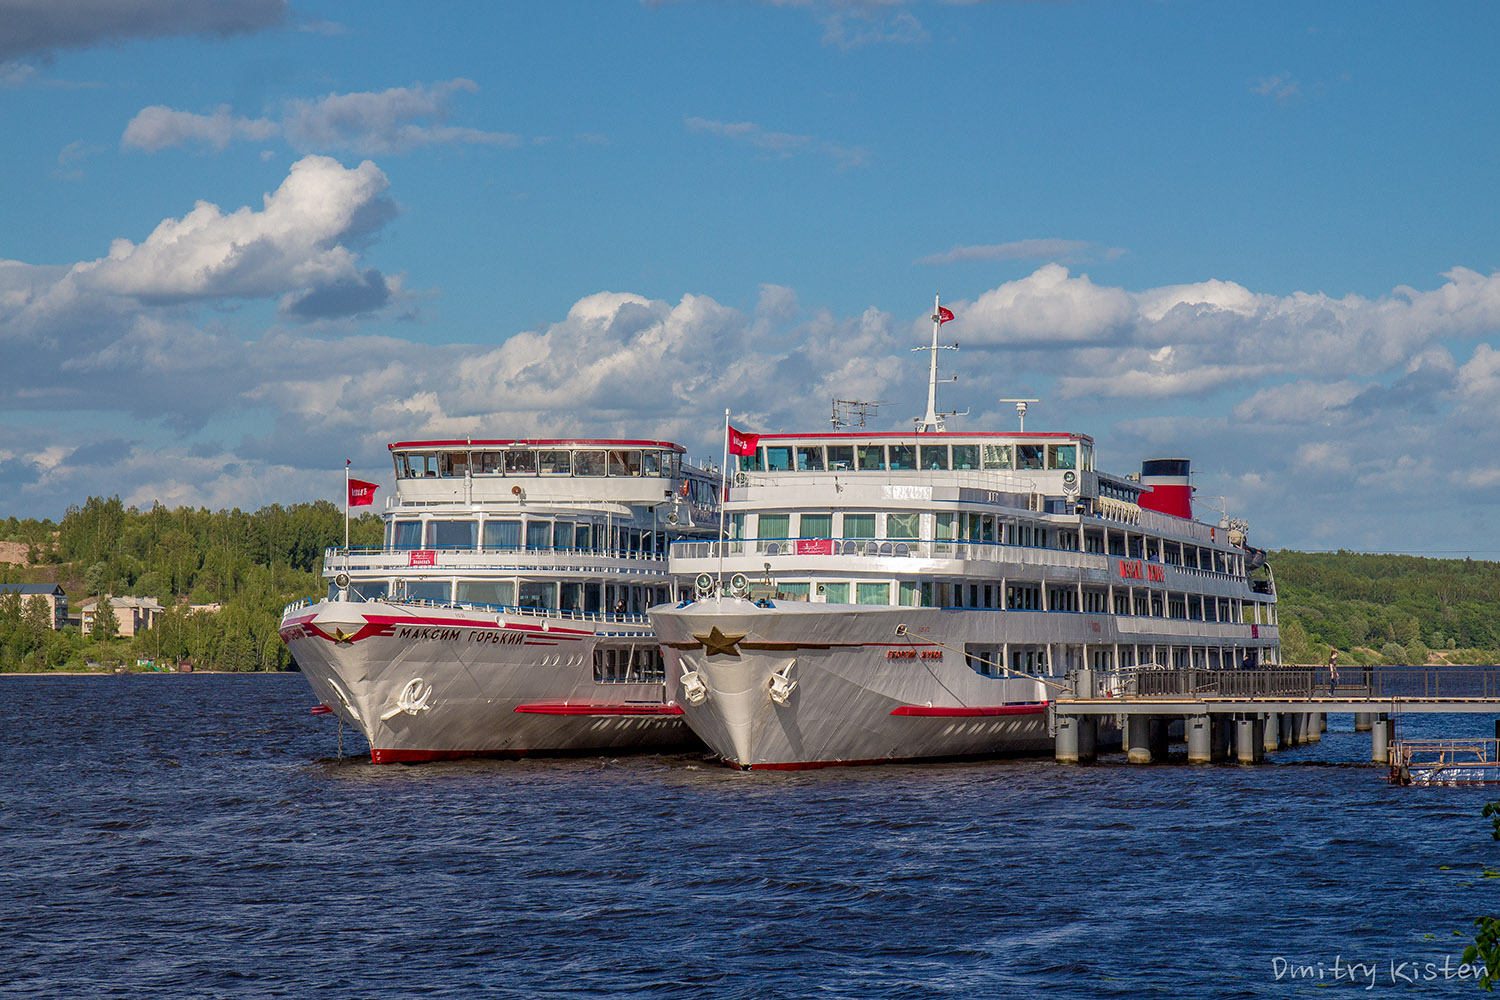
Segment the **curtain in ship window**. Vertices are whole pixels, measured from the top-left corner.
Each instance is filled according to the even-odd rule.
[[[875,535],[875,514],[844,514],[843,519],[843,537],[853,539],[873,539]]]
[[[824,594],[828,603],[839,604],[848,603],[849,595],[849,585],[847,582],[823,583]]]
[[[789,514],[760,514],[757,538],[762,539],[786,539],[789,535]]]
[[[551,547],[552,522],[533,520],[527,522],[526,535],[526,545],[528,549],[547,549]]]
[[[521,581],[518,605],[522,607],[556,609],[556,584],[533,581]]]
[[[476,547],[478,525],[476,521],[469,520],[465,521],[438,521],[428,522],[432,533],[432,547],[450,549],[472,549]]]
[[[808,601],[810,583],[777,583],[777,598],[787,600]]]
[[[408,581],[406,585],[406,599],[445,602],[449,600],[450,592],[450,585],[445,581],[441,582],[433,581]]]
[[[887,513],[886,518],[886,535],[887,539],[914,540],[920,537],[919,528],[920,514],[913,512],[908,513]]]
[[[485,549],[512,549],[520,547],[520,522],[516,520],[488,520],[484,522],[483,536]]]
[[[394,535],[394,547],[398,549],[416,549],[421,547],[421,521],[396,521]]]
[[[987,469],[1012,469],[1012,445],[984,444],[983,449],[983,467]]]
[[[873,583],[859,582],[857,586],[857,604],[884,605],[889,604],[890,587],[886,582]]]
[[[574,523],[558,521],[555,526],[554,544],[557,549],[572,549],[574,545]]]
[[[459,581],[457,585],[457,600],[462,603],[498,605],[514,605],[515,584],[510,581]]]
[[[899,603],[903,606],[919,606],[916,582],[908,580],[903,580],[899,582]]]
[[[799,519],[799,537],[805,539],[815,539],[830,538],[832,530],[832,515],[828,513],[802,513]]]

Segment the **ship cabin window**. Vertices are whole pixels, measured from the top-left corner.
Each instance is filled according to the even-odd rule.
[[[652,646],[640,645],[609,647],[601,645],[596,647],[593,654],[595,682],[603,684],[616,683],[662,683],[665,679],[665,668],[660,649]]]
[[[764,467],[763,457],[765,448],[758,448],[753,454],[747,455],[734,456],[739,471],[762,471]]]
[[[572,473],[570,452],[563,450],[548,450],[536,452],[536,456],[538,471],[541,475],[555,475],[568,476]]]
[[[768,446],[764,449],[765,457],[765,467],[767,471],[790,471],[792,467],[792,450],[790,446]]]
[[[428,547],[447,549],[471,549],[476,548],[478,523],[472,520],[460,521],[442,521],[436,520],[428,522]]]
[[[920,536],[920,514],[913,512],[908,513],[887,513],[886,518],[886,538],[896,540],[917,540]]]
[[[642,451],[641,456],[641,475],[651,477],[656,477],[662,475],[662,454],[657,451]]]
[[[884,445],[875,444],[857,445],[858,465],[860,470],[885,470],[886,466]]]
[[[845,582],[819,584],[819,587],[825,598],[827,603],[842,604],[849,604],[849,584]]]
[[[1093,468],[1093,447],[1091,443],[1085,441],[1079,443],[1081,463],[1080,468],[1085,471],[1091,471]]]
[[[799,516],[799,537],[805,539],[823,539],[832,537],[832,513],[804,513]]]
[[[557,609],[557,585],[549,582],[531,581],[521,581],[519,587],[519,595],[518,606],[526,608]]]
[[[504,453],[497,451],[486,451],[484,452],[476,452],[474,456],[474,470],[476,474],[487,475],[498,475],[502,473],[504,466]]]
[[[788,514],[760,514],[758,520],[758,538],[780,540],[789,538],[789,522],[790,518]]]
[[[554,527],[554,548],[561,550],[570,550],[574,548],[574,522],[557,521]]]
[[[1008,444],[983,444],[983,469],[1011,469],[1013,465],[1013,447]]]
[[[832,471],[844,471],[854,469],[854,447],[850,445],[830,445],[827,449],[828,469]]]
[[[481,604],[502,606],[515,605],[515,584],[510,581],[458,581],[457,586],[457,600],[461,603]]]
[[[547,521],[533,520],[527,522],[526,529],[526,548],[531,549],[547,549],[551,547],[552,523]]]
[[[574,545],[577,550],[588,551],[593,550],[593,539],[597,537],[598,533],[594,525],[580,522],[574,525]]]
[[[728,528],[730,539],[741,539],[745,538],[745,515],[742,513],[735,513],[730,516],[730,520]]]
[[[800,445],[796,447],[797,459],[797,468],[802,471],[825,471],[824,450],[822,446],[806,445]]]
[[[1047,449],[1047,469],[1078,469],[1078,446],[1074,444],[1048,444]]]
[[[603,477],[606,473],[606,461],[607,453],[603,451],[587,450],[582,450],[574,453],[574,475],[582,477]]]
[[[529,450],[509,450],[505,452],[505,475],[536,475],[536,452]]]
[[[435,477],[437,473],[437,455],[433,453],[403,453],[399,458],[398,477],[403,478],[414,478]]]
[[[890,603],[890,588],[888,582],[859,582],[856,589],[857,593],[857,603],[867,605],[886,605]]]
[[[935,514],[935,522],[934,539],[941,541],[954,540],[955,536],[956,514],[949,512],[943,512]]]
[[[1103,554],[1104,550],[1104,543],[1103,534],[1096,532],[1086,531],[1084,536],[1085,550],[1090,553]]]
[[[904,606],[920,606],[916,580],[903,580],[898,583],[899,605]]]
[[[919,449],[919,468],[926,470],[947,470],[949,466],[948,445],[920,444]]]
[[[441,475],[446,476],[462,477],[468,474],[470,463],[468,451],[443,453],[439,456]]]
[[[890,471],[905,471],[917,469],[916,444],[891,444],[888,449]]]
[[[421,547],[421,538],[422,526],[420,521],[395,521],[394,525],[393,548],[398,549],[416,549]]]
[[[515,549],[520,547],[520,520],[499,520],[491,519],[485,521],[483,529],[483,542],[485,550],[508,549]]]
[[[421,581],[411,580],[405,582],[405,598],[409,600],[417,600],[439,602],[448,602],[450,598],[450,584],[445,581]]]
[[[805,602],[809,600],[810,583],[777,583],[777,598],[782,600],[801,601]]]
[[[641,473],[641,452],[634,450],[614,450],[609,453],[609,475],[616,477],[639,477]]]
[[[1016,446],[1017,452],[1016,468],[1023,470],[1040,470],[1044,468],[1044,449],[1042,445],[1021,444]]]
[[[354,581],[350,586],[351,594],[365,601],[383,600],[389,594],[389,582],[384,580],[376,581]]]
[[[952,468],[956,470],[965,470],[976,469],[980,468],[979,445],[973,444],[962,445],[954,443],[951,447],[952,455]]]
[[[853,514],[845,513],[843,517],[843,537],[847,539],[872,539],[876,537],[875,530],[875,514]]]

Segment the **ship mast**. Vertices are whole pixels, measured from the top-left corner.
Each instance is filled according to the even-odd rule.
[[[937,351],[942,350],[957,350],[959,345],[938,345],[939,328],[944,320],[953,318],[950,312],[945,318],[940,302],[940,296],[935,294],[934,309],[931,318],[933,324],[932,343],[930,347],[911,348],[913,352],[930,351],[930,368],[926,416],[915,421],[917,433],[932,432],[943,432],[945,428],[944,416],[957,414],[939,414],[936,410],[937,385],[939,381],[937,374]],[[957,380],[957,375],[940,381],[948,382]]]

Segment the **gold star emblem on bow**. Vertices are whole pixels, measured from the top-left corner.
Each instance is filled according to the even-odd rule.
[[[345,633],[340,627],[336,627],[333,636],[333,641],[337,644],[351,644],[354,637],[355,633]]]
[[[726,635],[715,625],[707,635],[694,634],[693,638],[704,644],[706,656],[712,656],[721,654],[735,656],[740,654],[735,645],[745,638],[745,634]]]

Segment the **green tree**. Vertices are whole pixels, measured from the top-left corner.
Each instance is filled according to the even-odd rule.
[[[119,623],[111,602],[109,595],[102,595],[97,603],[90,634],[91,638],[97,641],[108,641],[114,639],[118,635]]]

